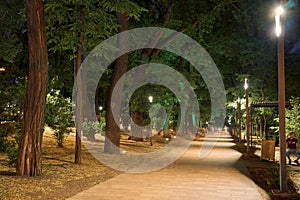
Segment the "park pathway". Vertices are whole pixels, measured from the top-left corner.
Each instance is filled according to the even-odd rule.
[[[262,198],[254,182],[245,175],[247,171],[243,164],[239,159],[242,155],[231,147],[235,146],[230,136],[228,133],[223,132],[219,138],[211,137],[205,138],[211,142],[217,142],[215,146],[209,155],[201,160],[198,155],[202,142],[194,140],[193,144],[181,158],[169,166],[161,170],[149,173],[139,174],[122,174],[105,182],[99,184],[70,198],[70,200],[92,199],[105,200],[213,200],[218,199],[227,200],[258,200]]]

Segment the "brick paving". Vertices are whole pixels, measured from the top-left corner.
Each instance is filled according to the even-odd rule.
[[[218,199],[227,200],[256,200],[263,199],[257,187],[251,179],[247,177],[247,170],[243,164],[239,160],[241,154],[233,149],[230,135],[223,132],[220,138],[210,137],[205,138],[212,142],[217,141],[215,146],[208,156],[203,159],[198,158],[199,152],[202,142],[200,141],[194,141],[193,144],[181,158],[167,167],[155,172],[139,174],[129,174],[125,173],[97,185],[70,198],[70,200],[88,199],[109,200],[213,200]]]

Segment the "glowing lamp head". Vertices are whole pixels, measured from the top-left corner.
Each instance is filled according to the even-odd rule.
[[[279,15],[279,16],[283,14],[284,12],[284,8],[281,6],[279,6],[279,7],[275,9],[275,15]]]
[[[245,90],[247,90],[249,86],[248,84],[248,80],[246,79],[245,78],[245,82],[244,86]]]
[[[275,28],[276,36],[279,37],[280,37],[280,36],[282,32],[281,16],[284,14],[284,8],[281,6],[279,6],[275,11],[275,22],[276,26]]]

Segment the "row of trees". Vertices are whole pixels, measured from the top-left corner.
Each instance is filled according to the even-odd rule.
[[[157,26],[173,29],[186,34],[200,43],[210,54],[216,63],[223,77],[227,92],[228,102],[235,102],[238,96],[242,97],[244,93],[242,84],[245,77],[250,78],[250,101],[272,101],[277,99],[276,39],[271,30],[274,24],[273,19],[269,17],[275,4],[273,0],[264,1],[232,0],[219,1],[193,0],[130,0],[85,0],[77,1],[63,0],[59,1],[53,0],[42,1],[26,0],[24,5],[17,0],[5,0],[1,2],[0,31],[0,66],[6,67],[6,72],[0,76],[1,82],[1,113],[13,108],[24,114],[23,119],[17,171],[18,175],[38,175],[42,174],[41,163],[41,147],[46,105],[47,86],[49,81],[53,82],[51,89],[60,90],[60,95],[66,98],[71,96],[75,78],[83,60],[93,48],[105,39],[119,32],[138,27]],[[184,59],[169,52],[152,49],[145,49],[121,56],[106,70],[98,85],[96,96],[96,107],[103,106],[106,111],[106,136],[114,145],[119,146],[119,128],[113,119],[110,104],[112,90],[119,78],[129,70],[142,63],[157,62],[173,67],[186,77],[196,92],[203,121],[210,121],[210,97],[206,84],[190,63],[186,62]],[[166,88],[153,89],[151,84],[136,92],[132,98],[131,110],[134,114],[133,120],[140,125],[144,124],[141,115],[145,112],[147,107],[143,106],[148,95],[157,96],[156,102],[169,107],[170,112],[178,111],[175,95],[163,96],[170,91]],[[299,53],[290,53],[299,38],[296,37],[299,30],[295,22],[293,27],[287,27],[288,34],[286,38],[288,45],[286,49],[287,55],[287,97],[299,95],[299,80],[295,76],[300,73],[299,64]],[[77,129],[75,162],[80,164],[80,136],[81,130]],[[109,153],[116,153],[116,149],[107,142],[104,150]],[[27,85],[23,110],[23,99],[24,85]],[[82,107],[78,106],[76,114],[80,115]],[[261,115],[266,117],[271,114],[262,111]],[[80,106],[80,98],[75,102]],[[16,96],[11,94],[18,90]],[[294,22],[292,16],[288,20]]]

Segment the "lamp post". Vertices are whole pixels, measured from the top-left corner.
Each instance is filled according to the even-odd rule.
[[[249,153],[249,139],[250,141],[249,134],[249,108],[248,103],[249,105],[248,96],[249,96],[248,94],[248,90],[249,84],[248,86],[248,81],[249,80],[245,79],[244,90],[245,88],[246,102],[246,128],[247,144],[247,153]]]
[[[284,72],[285,74],[284,65],[284,27],[285,21],[283,16],[284,12],[284,10],[282,6],[280,6],[276,9],[275,14],[276,31],[276,35],[278,38],[278,91],[279,113],[279,123],[280,145],[280,191],[283,193],[287,191],[286,167],[286,154],[285,150],[286,146],[285,142],[286,138],[285,133],[285,77]]]

